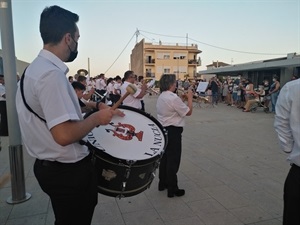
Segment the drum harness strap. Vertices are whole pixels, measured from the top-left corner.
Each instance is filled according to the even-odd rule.
[[[27,68],[26,67],[22,75],[20,82],[20,86],[21,94],[24,104],[28,110],[36,116],[42,121],[46,124],[47,123],[45,119],[40,116],[34,111],[33,110],[28,104],[25,98],[24,93],[24,83],[25,73]],[[89,143],[83,140],[81,140],[80,139],[79,144],[84,145],[85,145],[90,149]]]

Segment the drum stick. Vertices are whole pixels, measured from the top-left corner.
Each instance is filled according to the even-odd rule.
[[[133,84],[129,84],[126,88],[126,93],[110,108],[114,110],[115,110],[115,109],[119,107],[119,106],[123,101],[123,100],[131,94],[134,94],[137,90],[137,89]]]

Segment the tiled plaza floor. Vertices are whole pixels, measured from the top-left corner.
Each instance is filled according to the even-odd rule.
[[[217,107],[195,107],[192,116],[187,118],[183,134],[183,151],[181,165],[179,173],[179,185],[186,190],[186,196],[180,197],[168,198],[166,191],[158,192],[157,187],[158,177],[155,178],[150,188],[144,192],[130,198],[117,199],[99,194],[99,202],[95,210],[92,225],[219,225],[281,225],[283,206],[283,186],[285,178],[289,169],[289,165],[286,161],[286,155],[280,151],[273,126],[274,114],[266,114],[260,110],[254,113],[244,113],[237,109],[220,103]],[[26,191],[32,195],[31,199],[20,204],[10,205],[5,202],[11,195],[10,182],[0,189],[0,225],[54,225],[54,216],[49,199],[41,190],[33,174],[32,168],[34,159],[30,157],[24,149],[24,166]],[[9,172],[8,138],[2,137],[2,150],[0,154],[0,175]],[[145,101],[147,111],[156,117],[155,110],[156,96],[146,96]]]

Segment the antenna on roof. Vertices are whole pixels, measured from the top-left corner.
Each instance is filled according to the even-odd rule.
[[[136,45],[138,42],[138,36],[140,33],[138,29],[138,27],[135,33],[136,37]]]
[[[188,32],[186,35],[186,47],[188,47]]]

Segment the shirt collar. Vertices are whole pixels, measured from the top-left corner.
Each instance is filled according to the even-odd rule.
[[[66,74],[68,73],[69,69],[62,60],[57,57],[56,55],[49,51],[44,49],[42,49],[39,54],[39,56],[43,57],[44,58],[45,58],[50,61],[61,70]]]

